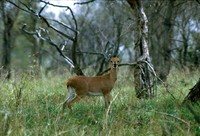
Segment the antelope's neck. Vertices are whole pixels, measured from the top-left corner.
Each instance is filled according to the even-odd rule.
[[[118,69],[114,68],[110,70],[110,77],[113,82],[115,82],[117,79],[117,70]]]

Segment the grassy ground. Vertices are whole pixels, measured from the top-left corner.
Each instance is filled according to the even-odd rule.
[[[11,135],[15,136],[28,135],[56,135],[79,136],[83,135],[92,136],[96,135],[107,136],[130,136],[134,135],[141,136],[150,136],[171,135],[175,136],[186,135],[200,135],[200,125],[196,123],[193,114],[184,106],[181,103],[191,87],[197,82],[200,74],[198,71],[186,74],[176,70],[172,70],[167,82],[167,90],[162,84],[157,87],[157,97],[149,100],[140,100],[135,97],[133,82],[133,78],[125,73],[119,71],[119,77],[116,86],[112,93],[113,98],[115,98],[111,105],[110,112],[109,114],[106,113],[103,99],[100,97],[88,97],[77,103],[73,106],[73,110],[70,115],[66,109],[64,118],[61,118],[61,108],[65,98],[66,98],[66,91],[65,82],[68,76],[67,75],[59,76],[51,76],[31,77],[27,74],[23,74],[16,78],[14,78],[10,81],[0,80],[0,135]],[[200,115],[200,109],[199,105],[193,105],[193,109]]]

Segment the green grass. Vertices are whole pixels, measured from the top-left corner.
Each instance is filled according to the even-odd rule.
[[[116,97],[111,106],[109,114],[106,113],[103,98],[99,97],[88,97],[79,102],[74,104],[72,113],[70,115],[66,107],[64,118],[61,118],[61,114],[62,104],[66,97],[66,89],[65,82],[69,75],[57,75],[47,77],[43,76],[39,77],[32,77],[27,74],[23,74],[9,81],[1,80],[0,85],[0,135],[9,135],[13,136],[30,135],[57,135],[78,136],[83,135],[92,136],[96,135],[107,136],[130,136],[134,135],[141,136],[149,136],[172,135],[178,136],[183,135],[200,135],[200,125],[196,122],[192,113],[184,106],[181,103],[191,87],[197,82],[200,74],[198,70],[189,74],[185,74],[176,70],[172,70],[167,82],[167,90],[162,84],[158,85],[157,92],[157,97],[147,100],[143,99],[141,100],[136,98],[135,95],[132,77],[120,71],[117,83],[112,93],[113,98]],[[200,109],[199,105],[193,105],[193,109],[200,115]]]

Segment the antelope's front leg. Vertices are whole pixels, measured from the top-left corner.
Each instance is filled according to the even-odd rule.
[[[110,104],[111,98],[111,94],[109,93],[105,95],[104,96],[106,108],[108,108]]]

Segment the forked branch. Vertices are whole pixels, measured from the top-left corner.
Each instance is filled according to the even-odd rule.
[[[25,29],[26,28],[26,24],[24,24],[21,29],[21,30],[30,35],[34,35],[38,38],[48,43],[56,48],[56,49],[68,64],[73,68],[74,68],[74,65],[71,59],[65,55],[64,54],[57,44],[53,41],[51,39],[49,35],[47,30],[42,28],[38,28],[40,29],[35,31],[36,32],[31,32]],[[42,31],[47,35],[43,36],[42,36],[41,31]]]
[[[62,46],[60,49],[60,45],[57,44],[51,39],[48,31],[42,27],[36,30],[29,31],[26,29],[26,25],[23,25],[21,29],[28,34],[33,35],[42,40],[49,43],[51,45],[55,47],[59,53],[69,65],[73,68],[74,68],[76,74],[83,74],[76,61],[76,53],[77,45],[78,27],[77,22],[72,10],[71,9],[69,6],[56,5],[49,2],[43,0],[39,0],[39,2],[44,3],[44,5],[38,12],[33,10],[33,9],[26,4],[24,2],[20,1],[20,5],[13,2],[9,0],[6,1],[15,6],[21,10],[28,13],[29,14],[36,17],[44,22],[47,26],[49,28],[60,35],[69,40],[72,41],[72,60],[64,54],[64,51],[65,45],[61,45]],[[75,29],[72,28],[60,21],[53,19],[47,17],[42,14],[45,9],[48,6],[46,5],[50,5],[56,7],[64,8],[67,10],[69,10],[72,17],[73,22],[74,20]],[[57,29],[56,27],[51,24],[51,21],[55,22],[68,30],[72,31],[74,35],[72,36],[69,35],[65,33],[61,30]],[[66,43],[65,41],[64,43]]]

